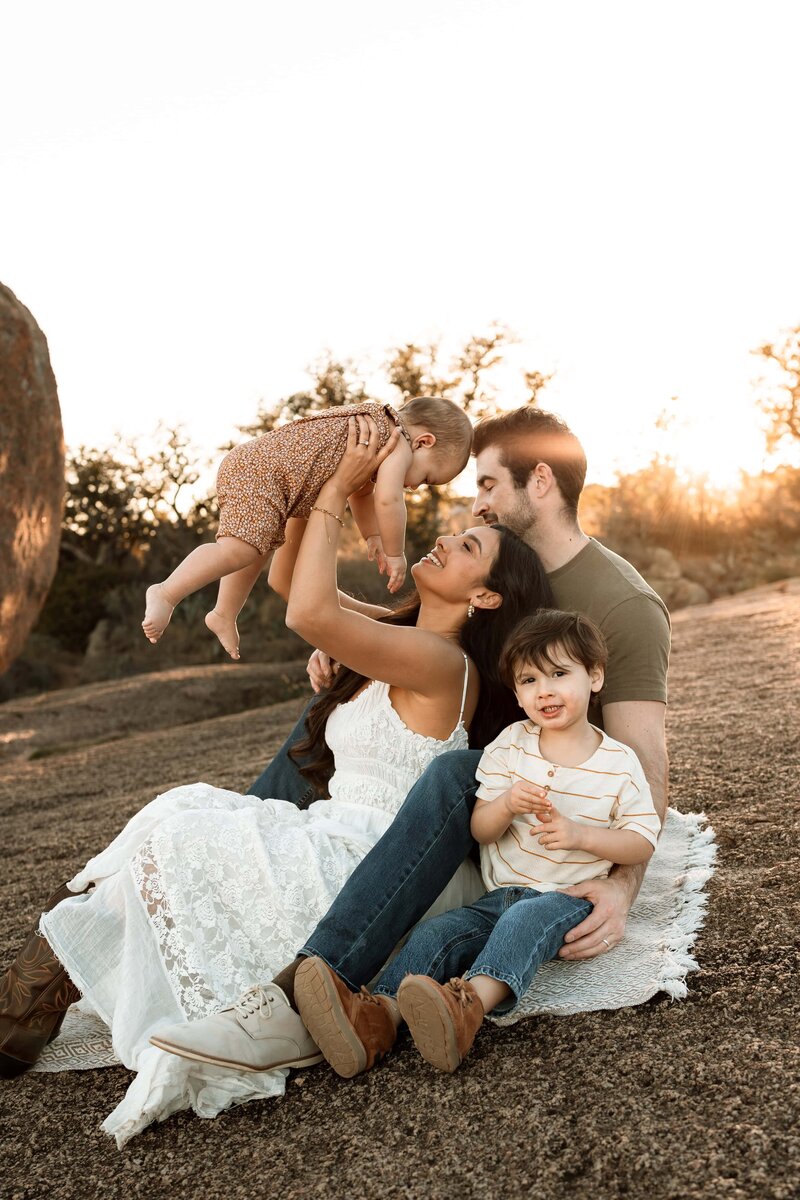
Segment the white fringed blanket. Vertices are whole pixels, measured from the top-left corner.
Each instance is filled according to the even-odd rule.
[[[716,854],[713,830],[707,825],[704,814],[681,814],[670,808],[657,850],[648,865],[642,888],[630,914],[623,942],[611,952],[578,964],[555,961],[543,966],[514,1016],[496,1019],[498,1024],[511,1024],[525,1016],[540,1013],[567,1015],[583,1011],[618,1008],[640,1004],[662,990],[676,1000],[687,995],[686,975],[698,966],[691,949],[704,920],[707,897],[703,890],[713,872]],[[33,1070],[43,1072],[88,1069],[116,1065],[108,1029],[95,1015],[81,1012],[79,1004],[68,1012],[60,1035],[46,1050]]]

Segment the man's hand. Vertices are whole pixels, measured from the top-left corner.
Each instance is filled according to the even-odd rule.
[[[580,825],[562,815],[548,799],[535,810],[541,824],[533,826],[530,831],[531,836],[538,836],[541,846],[548,850],[581,850],[582,829]]]
[[[316,649],[309,658],[306,670],[309,677],[313,691],[318,694],[322,690],[331,686],[335,674],[338,669],[338,663],[333,662],[325,653]]]
[[[626,886],[610,877],[592,880],[559,890],[568,895],[588,900],[594,906],[592,911],[585,919],[566,934],[565,943],[559,951],[559,958],[573,961],[593,958],[614,948],[622,939],[628,914],[633,897]]]

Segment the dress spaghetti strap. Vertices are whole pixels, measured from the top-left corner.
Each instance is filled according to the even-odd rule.
[[[465,669],[464,682],[462,691],[461,706],[457,727],[462,724],[464,712],[469,676],[469,661],[467,655],[462,650],[465,664]]]

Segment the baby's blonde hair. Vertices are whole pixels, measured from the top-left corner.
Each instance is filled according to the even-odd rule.
[[[435,435],[437,440],[433,451],[439,457],[452,457],[459,461],[458,474],[467,464],[472,450],[473,427],[466,413],[455,403],[444,398],[434,397],[417,397],[408,401],[399,412],[405,426],[413,425]]]

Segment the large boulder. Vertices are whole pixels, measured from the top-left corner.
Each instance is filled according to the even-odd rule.
[[[45,338],[31,314],[4,285],[0,284],[0,673],[5,671],[20,651],[42,607],[57,566],[64,488],[64,444],[59,402]]]

